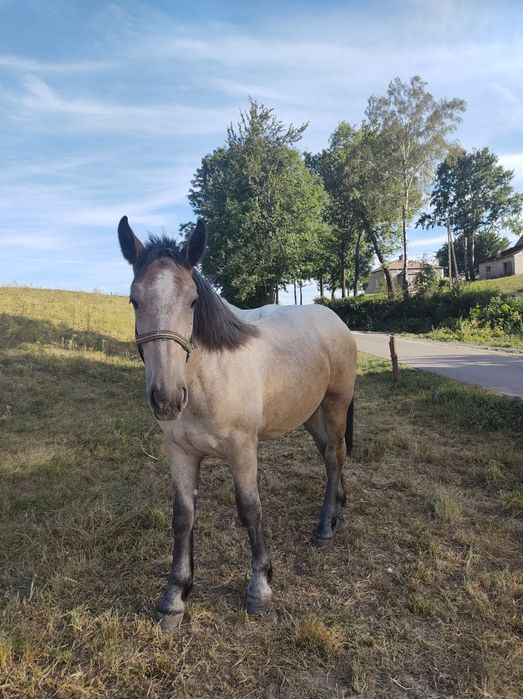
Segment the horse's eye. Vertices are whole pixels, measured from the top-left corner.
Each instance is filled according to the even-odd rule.
[[[138,305],[136,301],[132,298],[130,298],[129,301],[132,305],[135,310],[138,308]]]
[[[195,298],[191,304],[191,308],[193,308],[194,309],[197,303],[197,299],[198,301],[197,297],[196,300]]]

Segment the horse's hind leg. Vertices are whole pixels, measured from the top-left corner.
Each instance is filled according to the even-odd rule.
[[[324,460],[327,473],[327,482],[324,502],[320,512],[320,516],[316,534],[317,545],[326,545],[331,542],[336,525],[341,515],[346,499],[342,470],[346,457],[346,450],[345,437],[347,414],[347,401],[338,397],[332,397],[326,396],[322,404],[314,414],[304,425],[311,434]]]

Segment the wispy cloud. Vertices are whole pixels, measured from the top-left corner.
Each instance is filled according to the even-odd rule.
[[[45,61],[26,58],[22,56],[11,54],[0,54],[0,67],[19,73],[26,74],[44,74],[48,73],[53,74],[90,73],[98,71],[105,71],[119,67],[121,63],[115,60],[62,61]]]
[[[441,235],[423,237],[417,238],[410,238],[409,246],[417,250],[423,249],[427,249],[431,248],[435,246],[440,247],[447,239],[447,234],[439,234]]]
[[[36,127],[40,129],[50,127],[44,120],[62,118],[61,126],[65,129],[80,130],[84,133],[107,131],[122,133],[169,135],[204,134],[223,132],[223,125],[230,117],[230,109],[219,109],[212,107],[200,108],[173,102],[167,105],[147,106],[117,102],[112,100],[103,100],[87,97],[66,96],[51,88],[49,84],[39,78],[24,78],[24,91],[20,93],[3,93],[8,103],[5,108],[9,113],[9,118],[15,120],[38,120]]]

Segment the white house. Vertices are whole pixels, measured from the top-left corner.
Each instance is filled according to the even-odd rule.
[[[523,274],[523,234],[515,245],[503,251],[498,255],[485,260],[479,264],[479,279],[489,279],[518,274]]]
[[[365,294],[376,293],[384,289],[386,283],[383,269],[380,267],[372,271],[369,276],[368,285]],[[393,286],[397,287],[401,287],[403,283],[403,257],[401,254],[398,259],[388,262],[388,268],[390,272]],[[409,287],[414,285],[417,275],[423,268],[425,263],[415,260],[408,260],[407,265],[407,278]],[[443,268],[436,266],[432,266],[440,278],[443,278]]]

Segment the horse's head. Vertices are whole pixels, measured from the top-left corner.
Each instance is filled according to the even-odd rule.
[[[193,334],[194,310],[198,297],[197,289],[193,276],[193,268],[202,259],[207,237],[205,224],[200,220],[181,250],[169,239],[153,238],[145,247],[134,234],[128,223],[127,217],[122,217],[118,229],[119,240],[123,255],[128,262],[133,265],[134,277],[130,292],[130,300],[135,310],[137,344],[145,365],[147,398],[152,411],[158,420],[174,420],[179,418],[188,401],[186,364],[192,347],[191,339]]]

